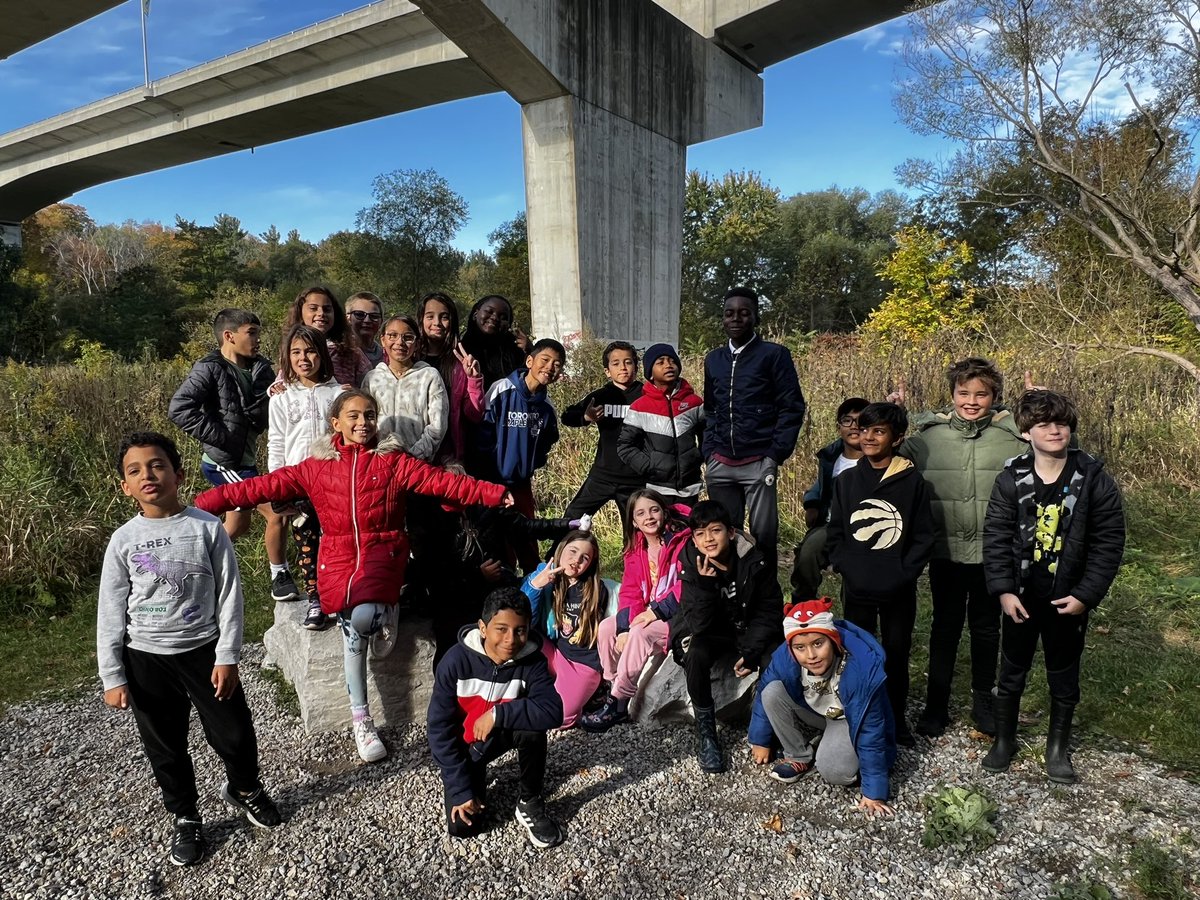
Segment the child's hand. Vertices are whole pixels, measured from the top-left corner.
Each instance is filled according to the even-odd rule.
[[[104,691],[103,697],[105,704],[110,707],[116,709],[128,709],[130,705],[130,697],[127,683]]]
[[[471,817],[482,812],[486,806],[475,798],[473,798],[464,803],[451,808],[451,822],[460,821],[468,826],[472,825]]]
[[[656,621],[657,617],[652,609],[646,609],[633,618],[630,623],[630,627],[637,626],[644,627]]]
[[[698,576],[706,578],[712,578],[716,577],[717,571],[714,561],[703,554],[700,554],[697,559],[696,569]]]
[[[594,401],[586,408],[584,415],[584,420],[590,423],[594,423],[604,416],[604,407]]]
[[[863,796],[858,803],[858,808],[864,811],[869,815],[881,814],[888,816],[893,816],[895,812],[894,808],[881,801],[873,799]]]
[[[772,760],[773,756],[771,748],[752,744],[750,747],[753,761],[759,765],[767,764]]]
[[[1009,616],[1015,623],[1020,624],[1028,620],[1029,614],[1020,601],[1017,595],[1010,593],[1005,593],[1000,595],[1000,603],[1004,614]]]
[[[1064,615],[1079,615],[1084,613],[1087,609],[1086,605],[1072,595],[1052,601],[1052,605],[1058,608],[1058,613]]]
[[[275,396],[286,391],[286,385],[282,382],[273,382],[269,387],[267,392],[268,396]]]
[[[620,655],[623,651],[628,642],[629,632],[625,632],[618,635],[615,640],[615,648],[617,655]]]
[[[502,578],[503,568],[501,563],[493,559],[488,559],[480,565],[480,572],[487,581],[492,582],[497,582]]]
[[[540,590],[550,585],[558,574],[563,571],[563,566],[558,566],[548,565],[532,577],[530,583],[535,588]]]
[[[518,324],[514,322],[511,327],[511,333],[516,343],[523,352],[528,353],[531,342],[529,337],[524,332]]]
[[[906,388],[906,379],[902,376],[896,380],[897,385],[896,389],[889,393],[886,397],[886,402],[893,403],[901,406],[905,405],[907,393]]]
[[[515,499],[510,491],[506,491],[501,500],[501,505],[506,508],[513,507],[515,504]]]
[[[455,344],[453,353],[462,366],[465,374],[469,378],[478,378],[481,374],[477,360],[469,353],[465,349],[461,344]]]
[[[742,678],[752,674],[754,668],[747,667],[744,657],[740,657],[735,663],[733,667],[733,672],[737,677]]]
[[[475,722],[473,728],[474,741],[486,741],[495,724],[494,710],[489,709],[486,713],[478,718]]]
[[[230,698],[236,689],[239,682],[239,674],[237,665],[215,665],[212,672],[211,682],[215,690],[215,696],[217,700],[222,701]]]
[[[1031,371],[1027,369],[1024,372],[1024,390],[1027,391],[1036,390],[1043,391],[1048,389],[1045,385],[1035,385]]]

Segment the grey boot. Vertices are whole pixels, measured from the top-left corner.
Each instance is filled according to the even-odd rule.
[[[718,774],[726,771],[726,765],[718,738],[715,717],[715,707],[694,707],[698,741],[697,752],[697,757],[702,770],[711,774]]]
[[[1047,774],[1050,780],[1056,783],[1069,784],[1077,780],[1071,761],[1069,747],[1072,729],[1073,716],[1075,705],[1051,698],[1049,725],[1045,755],[1045,763]]]
[[[993,701],[992,708],[994,715],[996,734],[994,743],[982,762],[982,767],[988,772],[999,773],[1007,770],[1017,750],[1016,738],[1020,700],[1019,696],[998,695]]]

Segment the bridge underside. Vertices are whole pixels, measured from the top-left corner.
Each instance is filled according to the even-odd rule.
[[[120,4],[124,0],[29,0],[29,2],[11,2],[3,4],[3,23],[0,27],[0,59],[4,59],[26,48],[51,37]]]

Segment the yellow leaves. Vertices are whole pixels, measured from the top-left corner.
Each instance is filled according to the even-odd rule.
[[[892,288],[884,302],[870,315],[863,328],[883,339],[886,343],[915,342],[946,329],[971,329],[979,327],[974,311],[975,289],[966,281],[965,272],[973,260],[973,252],[965,242],[951,242],[934,232],[919,226],[903,228],[896,236],[896,249],[877,274],[891,283]]]
[[[783,829],[782,819],[779,813],[775,813],[768,819],[762,822],[761,825],[766,829],[778,833],[782,833]]]

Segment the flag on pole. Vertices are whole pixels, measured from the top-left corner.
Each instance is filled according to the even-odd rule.
[[[141,0],[142,5],[142,9],[143,15],[147,16],[150,14],[150,10],[151,0]]]

